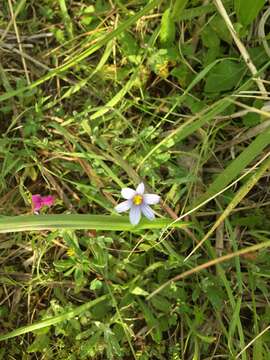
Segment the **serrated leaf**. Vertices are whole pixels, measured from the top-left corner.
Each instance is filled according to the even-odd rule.
[[[159,36],[161,44],[166,45],[167,47],[171,45],[174,42],[175,38],[175,24],[171,13],[171,9],[169,7],[163,14],[161,21],[161,25],[160,32]]]

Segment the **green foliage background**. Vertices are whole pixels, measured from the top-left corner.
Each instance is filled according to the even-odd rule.
[[[80,1],[56,0],[6,0],[0,8],[0,181],[0,316],[0,359],[42,359],[46,360],[109,359],[242,359],[269,360],[270,337],[269,284],[269,236],[270,232],[269,163],[270,130],[268,88],[269,84],[268,3],[263,0],[228,0],[209,2],[194,0],[135,1],[113,0]],[[142,180],[149,191],[159,194],[163,200],[155,209],[157,220],[152,223],[145,221],[134,229],[125,217],[117,216],[113,208],[119,202],[121,189],[125,186],[135,187]],[[56,201],[53,207],[43,209],[40,218],[32,213],[31,194],[54,194]],[[247,60],[239,50],[239,41],[248,54]],[[233,31],[224,20],[227,14],[232,23]],[[256,75],[250,73],[250,64],[254,65]]]

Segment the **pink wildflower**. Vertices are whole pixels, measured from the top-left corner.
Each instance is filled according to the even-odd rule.
[[[43,206],[52,206],[54,203],[55,198],[51,195],[46,196],[42,196],[39,194],[35,194],[37,195],[32,195],[32,199],[33,209],[35,213],[39,211]]]

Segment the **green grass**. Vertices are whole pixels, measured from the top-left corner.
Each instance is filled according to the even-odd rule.
[[[270,225],[269,168],[270,129],[267,125],[269,63],[267,39],[260,39],[267,5],[263,1],[227,0],[207,3],[195,0],[149,1],[77,1],[5,1],[0,12],[1,89],[0,96],[0,211],[0,359],[80,360],[85,359],[189,360],[224,359],[269,360],[269,267]],[[135,227],[130,224],[127,214],[115,214],[114,206],[121,201],[121,187],[135,187],[143,180],[148,192],[160,194],[162,201],[154,207],[157,218],[153,221],[143,220]],[[33,214],[31,199],[32,194],[54,195],[56,201],[52,207],[42,209],[40,215]],[[228,29],[228,14],[235,30]]]

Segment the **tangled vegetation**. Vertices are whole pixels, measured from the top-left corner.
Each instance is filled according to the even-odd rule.
[[[263,0],[127,0],[5,0],[0,7],[0,127],[2,135],[0,139],[0,264],[0,359],[78,360],[82,359],[193,360],[220,359],[269,360],[270,336],[269,278],[270,214],[269,169],[270,165],[269,75],[270,49],[268,44],[269,4]],[[155,220],[142,220],[138,226],[131,225],[126,215],[116,213],[115,208],[121,201],[121,188],[135,188],[141,181],[146,186],[146,192],[160,195],[160,203],[154,206]]]

